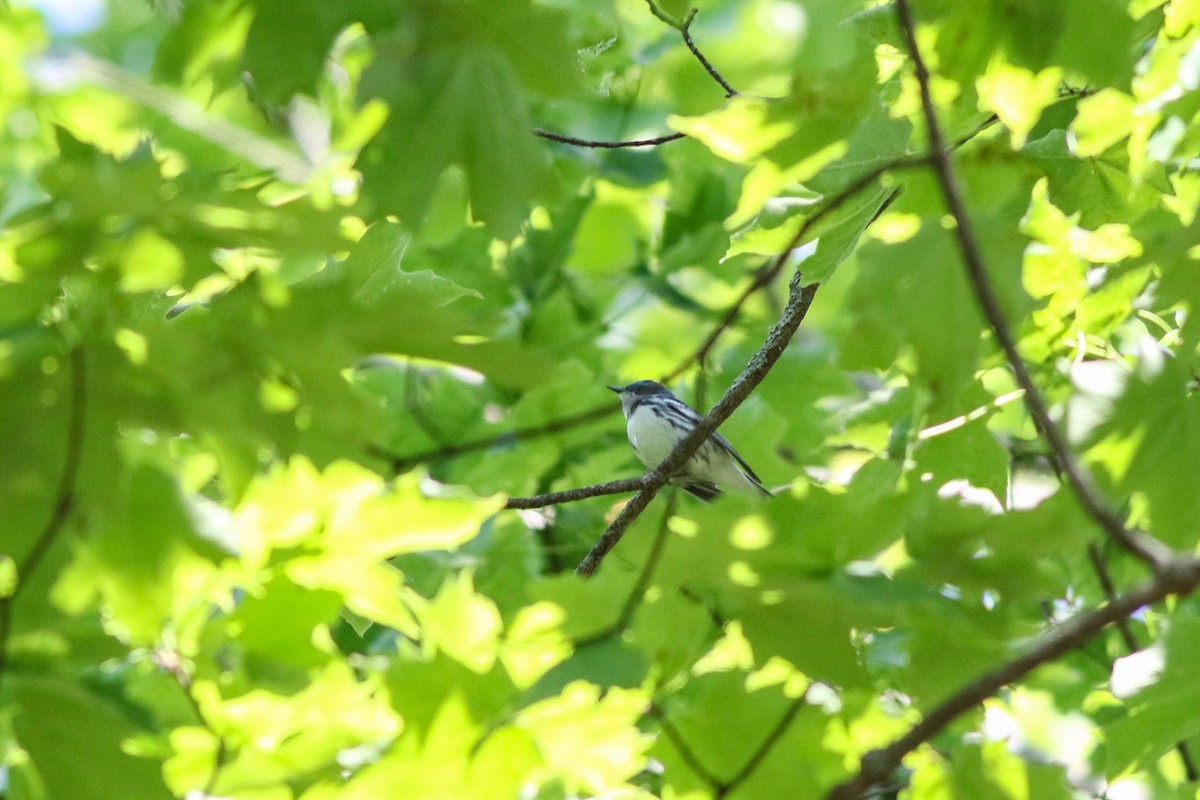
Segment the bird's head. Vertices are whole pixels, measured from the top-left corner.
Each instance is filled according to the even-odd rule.
[[[616,386],[610,385],[606,387],[615,392],[620,396],[623,411],[627,417],[639,403],[646,398],[655,395],[665,395],[670,396],[669,390],[661,384],[652,380],[640,380],[625,386]]]

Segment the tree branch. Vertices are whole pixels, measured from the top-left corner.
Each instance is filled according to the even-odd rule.
[[[529,497],[509,498],[504,507],[508,509],[534,509],[586,499],[593,497],[631,492],[640,489],[644,484],[644,479],[640,477],[612,481],[605,483]]]
[[[678,132],[657,137],[623,141],[589,140],[556,133],[539,128],[532,131],[537,136],[555,142],[581,147],[597,149],[615,149],[656,146],[688,137],[686,133]]]
[[[818,288],[818,284],[801,285],[802,274],[797,272],[789,286],[789,301],[779,321],[772,329],[762,347],[712,410],[675,447],[667,458],[655,468],[646,473],[643,486],[608,528],[577,568],[576,572],[584,577],[593,574],[609,551],[617,544],[633,521],[640,515],[658,492],[679,470],[699,447],[741,404],[765,377],[787,347],[807,312]]]
[[[745,304],[753,294],[771,284],[783,270],[792,251],[812,230],[815,225],[886,173],[927,164],[930,157],[923,155],[902,157],[880,165],[864,174],[828,200],[803,222],[794,242],[767,266],[756,272],[752,282],[727,309],[719,322],[694,351],[668,374],[662,377],[661,382],[668,383],[680,376],[696,363],[702,363],[725,332],[736,323]],[[597,420],[616,410],[614,406],[607,405],[540,425],[499,434],[489,438],[435,448],[405,456],[382,452],[377,453],[389,462],[394,471],[401,472],[425,461],[438,460],[487,449],[507,441],[520,441],[560,432]],[[682,132],[663,137],[625,142],[597,142],[536,130],[536,134],[550,140],[587,147],[630,147],[654,145],[686,137]],[[990,125],[990,121],[955,144],[961,145]],[[668,19],[667,24],[676,25]]]
[[[726,310],[721,320],[694,351],[660,381],[668,383],[682,375],[694,364],[705,360],[722,335],[736,323],[745,304],[754,293],[771,284],[786,266],[791,252],[811,231],[816,224],[888,172],[920,166],[928,162],[928,156],[906,156],[880,165],[861,176],[818,208],[802,224],[792,244],[755,275],[753,281]],[[599,419],[616,411],[616,406],[607,405],[539,425],[503,433],[489,438],[435,448],[405,456],[399,456],[384,452],[379,455],[388,460],[394,472],[401,472],[427,460],[438,460],[487,449],[507,441],[519,441],[564,431]],[[538,134],[559,142],[571,139],[539,130]],[[656,140],[642,140],[626,146],[653,144]],[[567,142],[588,146],[584,139]],[[682,138],[684,134],[677,134],[672,138]]]
[[[860,797],[872,787],[889,779],[904,757],[939,733],[952,721],[992,696],[1003,687],[1016,682],[1036,668],[1078,648],[1107,626],[1126,618],[1142,607],[1158,602],[1170,595],[1191,593],[1200,583],[1200,559],[1178,559],[1163,564],[1152,579],[1100,608],[1080,614],[1051,630],[1030,650],[968,684],[928,713],[904,735],[884,748],[867,753],[862,759],[859,774],[830,791],[826,800],[853,800]]]
[[[77,345],[70,351],[71,377],[69,418],[64,460],[51,515],[30,550],[16,567],[16,581],[10,594],[0,599],[0,678],[8,665],[8,646],[12,623],[12,606],[18,596],[27,585],[31,574],[35,571],[61,531],[74,505],[75,499],[75,484],[82,453],[87,387],[85,357],[81,346]]]
[[[1170,551],[1154,538],[1129,530],[1102,499],[1089,473],[1081,467],[1061,432],[1052,420],[1047,406],[1022,359],[984,264],[980,247],[967,212],[937,117],[930,90],[930,75],[917,45],[913,19],[907,0],[895,0],[895,9],[919,86],[923,112],[928,131],[931,164],[938,180],[949,212],[956,222],[955,232],[970,283],[984,315],[1006,357],[1020,387],[1025,390],[1025,402],[1031,416],[1047,442],[1053,457],[1086,512],[1118,543],[1155,570],[1170,560]]]

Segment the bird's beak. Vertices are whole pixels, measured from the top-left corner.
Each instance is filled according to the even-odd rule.
[[[624,391],[624,387],[615,386],[611,385],[608,385],[607,388],[616,393],[620,394]]]

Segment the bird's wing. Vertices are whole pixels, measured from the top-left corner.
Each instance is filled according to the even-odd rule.
[[[710,439],[732,456],[745,472],[753,481],[761,486],[762,482],[755,472],[733,447],[728,440],[718,432],[714,432]],[[698,425],[702,418],[696,411],[685,404],[680,403],[678,407],[672,407],[672,411],[685,416],[692,426]]]
[[[762,481],[748,464],[725,438],[719,433],[714,432],[712,439],[732,456],[751,479],[756,483],[761,485]]]

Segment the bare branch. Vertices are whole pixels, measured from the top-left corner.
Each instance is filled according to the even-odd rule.
[[[889,779],[904,757],[939,733],[953,720],[974,708],[1005,686],[1016,682],[1039,666],[1054,660],[1082,645],[1106,627],[1128,617],[1142,607],[1158,602],[1170,595],[1191,593],[1200,583],[1200,559],[1179,559],[1164,564],[1154,578],[1098,609],[1080,614],[1051,630],[1033,648],[965,686],[926,715],[904,735],[884,748],[870,752],[863,757],[859,773],[848,781],[834,788],[827,796],[827,800],[853,800],[860,797],[872,787]]]
[[[594,497],[636,491],[643,486],[643,477],[617,480],[605,483],[568,490],[529,497],[517,498],[509,498],[504,507],[508,509],[534,509],[586,499]]]
[[[690,33],[690,29],[698,13],[697,8],[692,8],[683,22],[679,22],[668,15],[659,8],[655,0],[646,0],[649,9],[654,16],[680,33],[688,49],[710,75],[724,90],[726,97],[733,97],[738,93],[703,54],[693,40]]]
[[[0,599],[0,678],[8,664],[8,644],[11,631],[13,604],[61,531],[74,505],[75,499],[75,484],[81,458],[84,435],[87,383],[85,356],[81,346],[77,345],[70,352],[70,395],[69,418],[64,460],[50,518],[35,540],[30,550],[16,567],[16,582],[10,594]]]
[[[682,139],[687,138],[687,134],[678,132],[657,137],[634,140],[621,141],[589,140],[556,133],[539,128],[533,130],[534,135],[548,140],[580,147],[599,149],[616,149],[655,146]]]
[[[690,32],[691,26],[697,16],[697,10],[693,8],[683,24],[678,28],[684,40],[685,44],[693,55],[701,64],[712,78],[719,84],[724,91],[727,98],[736,96],[738,93],[703,54],[693,40]]]
[[[576,569],[576,573],[585,576],[593,574],[603,559],[622,537],[628,528],[665,484],[710,435],[733,413],[766,376],[787,347],[806,314],[817,291],[818,284],[801,285],[802,276],[798,271],[790,283],[789,301],[778,323],[773,327],[764,344],[717,404],[673,450],[665,460],[645,475],[643,487],[625,507]]]
[[[1008,361],[1019,386],[1025,390],[1025,402],[1031,416],[1047,442],[1056,463],[1087,513],[1118,543],[1155,570],[1170,559],[1170,551],[1157,540],[1126,528],[1122,520],[1102,500],[1090,474],[1079,464],[1064,437],[1052,419],[1047,406],[1022,359],[984,264],[980,247],[967,212],[937,117],[930,90],[930,75],[917,45],[913,20],[907,0],[895,0],[895,9],[919,85],[924,117],[927,125],[932,166],[936,174],[949,212],[956,222],[955,232],[970,282],[984,315]]]

